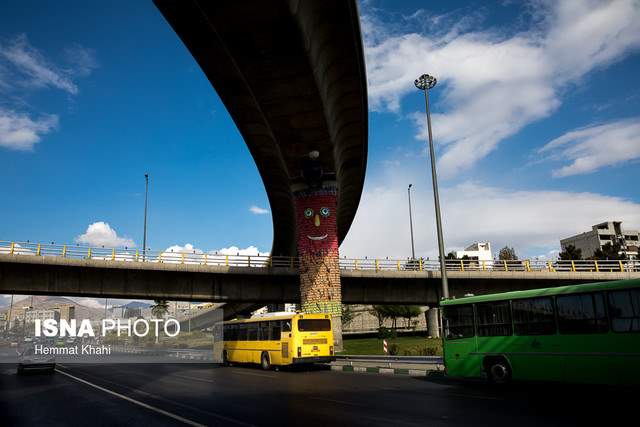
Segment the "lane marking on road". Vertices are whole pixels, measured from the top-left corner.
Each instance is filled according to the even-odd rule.
[[[217,382],[209,379],[193,377],[175,374],[173,374],[172,377],[175,377],[188,380],[198,381],[211,383],[215,383]]]
[[[272,379],[277,377],[274,375],[262,374],[258,373],[241,371],[237,370],[233,370],[232,373],[244,375],[256,376],[266,378],[270,378]]]
[[[221,420],[227,425],[233,424],[248,427],[254,427],[253,424],[248,423],[216,413],[183,403],[165,398],[136,388],[136,389],[93,375],[83,371],[82,374],[100,381],[106,383],[129,390],[134,394],[140,395],[150,399],[164,403],[173,405],[208,416]],[[129,375],[139,376],[145,378],[149,378],[149,375],[143,375],[126,371],[128,376]],[[162,378],[162,380],[172,380],[169,378]],[[115,369],[119,371],[123,371],[123,369]],[[114,368],[113,364],[111,367]]]
[[[155,412],[176,420],[185,424],[198,427],[206,427],[204,425],[177,415],[156,407],[152,406],[116,392],[107,389],[92,383],[60,370],[56,369],[57,372],[70,378],[104,392],[134,404]]]

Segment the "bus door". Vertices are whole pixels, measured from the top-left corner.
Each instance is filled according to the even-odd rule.
[[[453,377],[479,377],[481,368],[481,359],[477,353],[477,340],[475,336],[474,325],[474,313],[472,304],[454,305],[444,307],[443,315],[444,339],[444,358],[445,366],[449,375]]]
[[[293,347],[295,343],[292,338],[292,319],[286,319],[281,321],[281,329],[280,352],[282,360],[282,364],[286,364],[291,363],[291,359],[293,356]]]
[[[529,298],[512,300],[512,305],[514,325],[514,330],[516,338],[506,351],[510,356],[514,379],[523,380],[539,380],[562,381],[564,377],[563,372],[564,359],[562,353],[563,336],[557,334],[553,300],[550,296]]]

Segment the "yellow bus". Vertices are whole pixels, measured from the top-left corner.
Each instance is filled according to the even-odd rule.
[[[326,363],[335,360],[334,351],[334,341],[330,314],[278,313],[239,320],[224,322],[222,331],[224,341],[222,359],[225,364],[236,363],[251,363],[260,364],[265,371],[273,366],[279,366],[316,363]]]

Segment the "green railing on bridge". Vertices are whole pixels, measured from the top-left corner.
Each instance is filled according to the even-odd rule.
[[[204,252],[199,250],[175,252],[171,250],[157,251],[148,249],[144,251],[134,248],[120,248],[92,247],[77,244],[73,245],[45,244],[37,243],[0,241],[0,254],[35,256],[54,256],[67,258],[125,262],[142,262],[237,267],[252,267],[259,268],[282,267],[294,269],[300,267],[297,257],[271,256],[267,254],[246,255],[211,252]],[[474,272],[604,272],[640,272],[640,260],[529,260],[486,260],[451,259],[445,261],[447,271]],[[410,259],[370,258],[358,259],[345,257],[340,259],[340,268],[344,270],[395,271],[440,271],[440,264],[438,260],[421,259]]]

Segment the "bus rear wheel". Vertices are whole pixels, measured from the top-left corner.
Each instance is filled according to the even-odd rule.
[[[503,357],[493,357],[486,359],[484,364],[486,373],[489,379],[492,383],[499,384],[503,384],[507,383],[511,380],[511,376],[512,372],[509,362]]]
[[[271,365],[269,355],[267,352],[263,352],[261,356],[261,368],[264,370],[269,370],[271,369]]]

